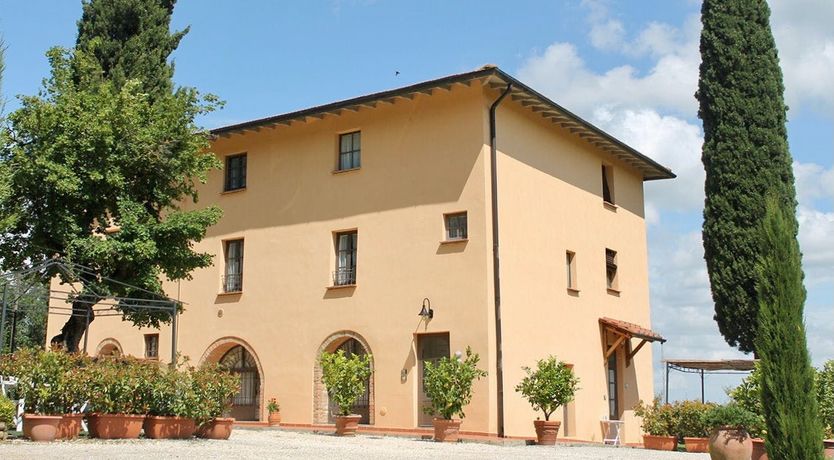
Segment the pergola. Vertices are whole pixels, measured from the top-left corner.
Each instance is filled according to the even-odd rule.
[[[756,360],[746,359],[708,360],[681,359],[679,360],[665,360],[666,373],[665,378],[665,402],[669,403],[669,373],[673,370],[685,373],[691,373],[700,374],[701,392],[701,400],[705,403],[704,388],[704,379],[705,373],[714,374],[744,374],[752,372],[755,367]]]
[[[170,318],[172,339],[171,362],[176,364],[177,344],[177,318],[182,302],[117,280],[101,276],[93,269],[56,258],[38,263],[24,269],[0,274],[0,295],[2,299],[0,309],[0,353],[4,347],[5,328],[7,315],[12,315],[12,327],[10,337],[10,352],[15,350],[15,327],[19,315],[25,315],[30,307],[22,299],[40,283],[47,283],[48,289],[35,301],[47,303],[47,315],[52,315],[84,318],[86,323],[82,351],[87,352],[89,326],[93,317],[121,316],[128,311],[153,311],[160,312]],[[70,282],[55,286],[50,285],[53,278],[58,275],[67,280],[80,280],[83,276],[96,281],[82,286],[77,282]],[[126,291],[133,293],[131,297],[116,296],[109,293],[108,285],[118,285]],[[73,303],[87,305],[83,313],[72,308]]]

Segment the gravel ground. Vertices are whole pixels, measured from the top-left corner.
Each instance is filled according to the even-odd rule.
[[[354,438],[340,438],[330,435],[263,429],[236,429],[228,441],[191,440],[187,441],[160,441],[147,439],[114,441],[80,439],[75,441],[38,444],[20,440],[0,442],[0,459],[94,458],[107,459],[144,459],[193,458],[205,459],[254,458],[415,459],[455,458],[466,459],[583,459],[593,460],[612,459],[658,459],[699,460],[708,459],[710,455],[654,451],[630,448],[605,447],[588,445],[547,447],[533,446],[504,446],[470,442],[454,444],[444,444],[410,438],[361,435]]]

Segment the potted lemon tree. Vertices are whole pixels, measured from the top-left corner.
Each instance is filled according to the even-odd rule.
[[[677,435],[676,430],[677,426],[676,415],[672,406],[668,404],[660,404],[660,397],[655,397],[651,405],[647,405],[641,400],[635,408],[635,414],[642,419],[641,427],[643,431],[643,445],[645,449],[660,450],[675,450],[677,447]]]
[[[572,401],[578,388],[579,379],[575,376],[571,367],[553,356],[538,361],[535,371],[528,367],[522,368],[528,375],[514,388],[523,395],[536,411],[542,411],[545,420],[536,419],[534,423],[538,445],[555,445],[561,422],[549,418],[559,407]]]
[[[458,352],[454,358],[444,357],[434,363],[430,362],[425,362],[424,379],[424,388],[431,404],[423,409],[427,414],[440,416],[433,419],[435,441],[444,442],[457,442],[461,421],[465,416],[463,408],[471,402],[473,382],[487,375],[486,371],[478,369],[479,355],[472,352],[468,346],[464,357]],[[461,419],[454,419],[455,415]]]
[[[328,391],[329,396],[336,404],[339,410],[336,416],[336,436],[351,436],[355,435],[361,416],[350,412],[356,401],[365,391],[365,383],[371,374],[371,355],[362,355],[354,354],[347,356],[343,350],[338,350],[334,353],[323,352],[320,358],[322,369],[322,380]]]

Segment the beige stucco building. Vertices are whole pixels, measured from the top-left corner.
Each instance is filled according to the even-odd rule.
[[[410,429],[431,423],[422,412],[422,362],[472,347],[490,375],[478,382],[461,430],[507,436],[533,436],[534,411],[513,389],[523,376],[522,368],[552,353],[572,365],[581,382],[575,401],[557,415],[563,422],[560,437],[601,441],[600,419],[623,419],[625,442],[639,442],[640,429],[631,409],[638,400],[653,398],[652,349],[641,344],[660,338],[648,329],[650,322],[643,181],[675,177],[667,169],[562,108],[492,65],[472,72],[215,130],[212,149],[227,167],[213,172],[200,188],[200,206],[219,205],[225,216],[195,248],[216,254],[214,266],[193,272],[193,280],[166,284],[167,294],[186,303],[178,322],[178,351],[196,361],[221,360],[241,374],[243,389],[236,399],[235,415],[241,419],[266,420],[265,400],[278,398],[284,423],[298,426],[329,422],[327,395],[319,380],[318,354],[338,348],[373,354],[373,374],[356,411],[376,427]],[[133,328],[116,318],[96,318],[89,330],[90,354],[117,351],[137,356],[169,356],[172,331]],[[47,336],[54,336],[63,321],[52,319]],[[417,316],[429,302],[433,317]]]

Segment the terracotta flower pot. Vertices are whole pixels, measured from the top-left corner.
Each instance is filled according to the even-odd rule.
[[[185,417],[163,416],[147,416],[144,421],[143,427],[146,438],[155,439],[187,439],[193,436],[196,430],[195,420]]]
[[[702,453],[708,452],[709,438],[693,437],[683,437],[685,446],[687,452]]]
[[[23,414],[23,428],[24,436],[33,441],[44,442],[50,442],[56,440],[58,424],[61,420],[61,416],[49,416],[30,414]]]
[[[57,439],[64,439],[69,440],[77,438],[81,430],[81,421],[84,415],[79,413],[79,414],[63,414],[57,428]]]
[[[280,412],[270,412],[268,415],[268,425],[271,426],[277,426],[280,424],[281,420],[281,416]]]
[[[561,422],[557,421],[535,420],[534,425],[537,437],[537,445],[555,445],[557,438],[558,432],[560,428]]]
[[[658,450],[662,450],[666,451],[675,450],[677,446],[677,438],[673,436],[659,436],[644,434],[643,437],[643,446],[645,449]]]
[[[755,438],[752,441],[753,448],[752,453],[751,460],[768,460],[768,456],[765,447],[765,439]]]
[[[351,414],[353,415],[341,416],[335,416],[336,434],[338,436],[354,436],[358,428],[358,424],[361,419],[361,415]]]
[[[826,458],[830,458],[834,459],[834,440],[824,440],[824,454]]]
[[[733,427],[724,427],[715,430],[710,438],[709,445],[709,452],[712,460],[747,460],[752,458],[753,442],[746,430]]]
[[[461,423],[461,420],[457,419],[451,419],[433,418],[434,434],[434,439],[438,442],[458,442],[459,438],[459,431]]]
[[[230,437],[235,419],[233,418],[215,418],[210,421],[200,426],[196,432],[196,436],[200,438],[218,440],[226,440]]]
[[[98,438],[98,413],[89,413],[85,415],[87,427],[88,435],[91,438]]]
[[[98,414],[95,416],[96,432],[96,437],[103,439],[135,439],[140,436],[145,415],[118,414]]]

